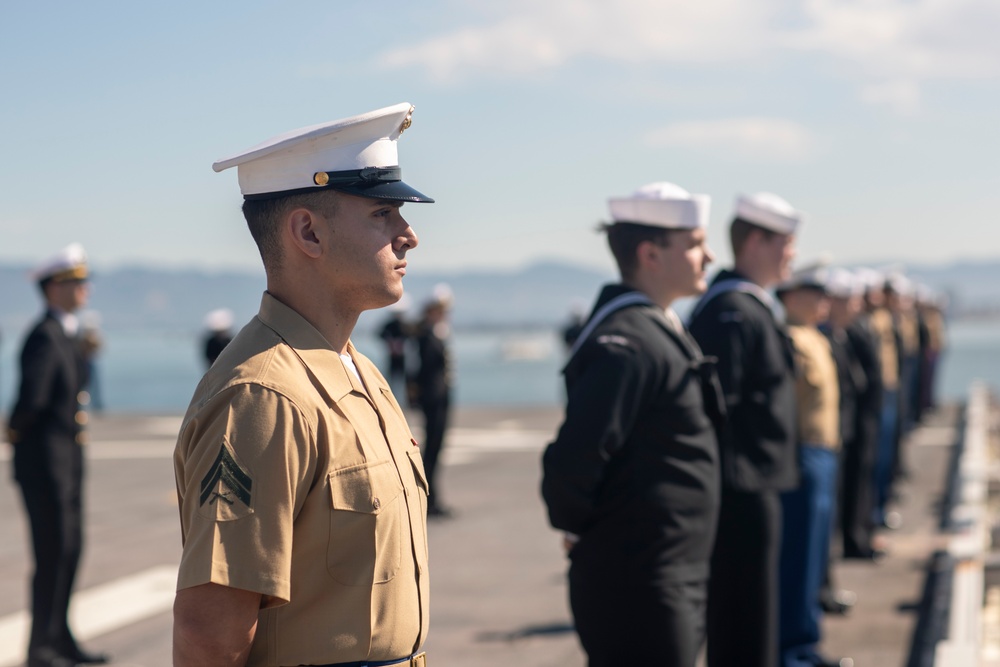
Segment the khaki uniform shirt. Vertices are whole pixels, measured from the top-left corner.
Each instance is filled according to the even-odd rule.
[[[898,356],[892,317],[889,311],[884,308],[879,308],[871,312],[870,317],[871,328],[875,335],[879,347],[882,372],[882,378],[883,388],[887,390],[894,390],[898,388],[899,379]]]
[[[419,449],[384,378],[369,360],[347,345],[362,381],[351,372],[321,334],[295,312],[265,292],[259,313],[225,350],[198,386],[182,426],[174,458],[183,542],[178,589],[212,583],[262,593],[263,599],[249,665],[280,666],[394,659],[411,656],[424,642],[428,625],[428,593],[426,517],[427,488]]]
[[[928,309],[923,316],[928,332],[929,337],[928,344],[928,349],[934,352],[939,352],[944,348],[945,342],[945,332],[944,319],[940,311],[933,309]]]
[[[908,356],[916,355],[919,350],[919,322],[915,310],[908,310],[899,313],[895,319],[904,354]]]
[[[799,443],[839,450],[841,442],[839,429],[840,409],[839,381],[835,361],[827,338],[815,327],[792,325],[788,327],[795,349],[797,373],[796,382],[796,395]]]

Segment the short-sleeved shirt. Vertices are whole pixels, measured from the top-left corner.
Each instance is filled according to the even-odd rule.
[[[877,308],[870,313],[870,326],[879,342],[880,358],[882,373],[882,384],[885,389],[893,391],[898,388],[899,381],[898,354],[891,313],[885,308]]]
[[[174,459],[183,540],[178,589],[212,583],[261,593],[263,600],[249,664],[264,666],[319,664],[366,660],[389,660],[409,656],[424,642],[428,624],[428,592],[426,517],[427,488],[419,449],[385,380],[370,361],[347,344],[359,374],[355,377],[321,334],[294,311],[265,292],[259,314],[233,340],[199,384],[182,425]]]
[[[790,325],[789,332],[795,348],[796,370],[796,399],[799,443],[838,450],[841,444],[840,427],[840,393],[837,369],[829,341],[815,326]]]

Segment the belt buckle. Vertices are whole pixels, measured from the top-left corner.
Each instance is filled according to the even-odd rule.
[[[411,658],[409,663],[411,667],[426,667],[427,663],[426,658],[426,652],[421,652]]]

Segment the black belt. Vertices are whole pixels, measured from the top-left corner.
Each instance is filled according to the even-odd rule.
[[[384,667],[396,665],[404,665],[410,667],[426,667],[426,652],[420,653],[409,657],[385,661],[359,661],[339,663],[317,666],[318,667]]]

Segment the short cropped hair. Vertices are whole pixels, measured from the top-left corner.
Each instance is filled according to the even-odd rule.
[[[765,241],[768,241],[778,233],[767,229],[739,217],[735,217],[732,222],[730,228],[730,240],[734,258],[739,256],[748,239],[752,232],[756,231],[762,233]]]
[[[671,231],[665,228],[625,222],[617,222],[604,226],[609,246],[617,264],[623,280],[629,280],[633,278],[638,266],[637,249],[642,242],[647,241],[662,246],[669,246]]]
[[[249,230],[259,250],[265,269],[274,270],[281,268],[282,258],[280,236],[280,224],[283,217],[291,210],[302,207],[321,214],[328,218],[336,215],[337,199],[333,190],[324,190],[319,192],[294,194],[289,196],[267,199],[249,199],[244,201],[242,209]]]

